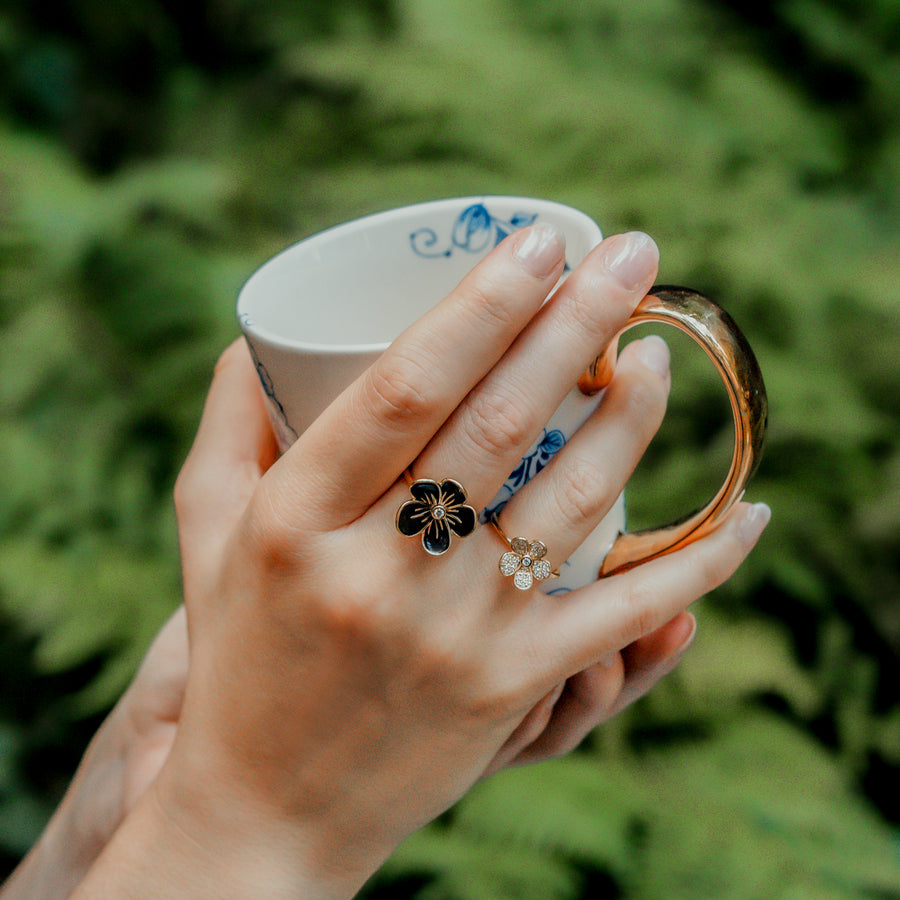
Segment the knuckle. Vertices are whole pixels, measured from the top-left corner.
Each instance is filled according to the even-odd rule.
[[[388,590],[384,579],[377,578],[371,573],[343,573],[340,582],[324,583],[304,597],[304,616],[311,625],[311,631],[324,635],[327,641],[336,651],[351,654],[354,659],[377,665],[379,655],[394,653],[405,659],[409,651],[409,640],[398,596]],[[323,549],[320,559],[329,552]],[[292,608],[297,605],[289,599]]]
[[[476,320],[491,331],[503,334],[518,332],[520,324],[511,299],[508,295],[508,291],[500,287],[490,279],[467,285],[465,292],[460,298],[459,311],[466,324]]]
[[[664,382],[661,378],[648,371],[633,372],[623,387],[625,411],[628,416],[638,422],[654,424],[661,420],[665,412],[667,399]]]
[[[585,331],[591,336],[604,342],[612,336],[617,324],[613,315],[616,310],[603,300],[606,293],[605,286],[598,278],[583,275],[576,280],[571,279],[567,286],[564,321],[570,330],[583,337]]]
[[[428,681],[435,677],[443,681],[457,685],[466,685],[474,679],[476,668],[475,661],[466,653],[462,652],[460,645],[448,635],[442,635],[438,628],[417,638],[416,655]]]
[[[553,494],[558,504],[561,517],[576,525],[592,522],[603,514],[613,498],[609,477],[602,467],[584,458],[577,458],[553,468],[557,470]]]
[[[326,633],[338,646],[358,648],[369,647],[382,647],[391,633],[392,626],[391,617],[386,614],[385,607],[373,594],[350,591],[344,591],[330,595],[327,602],[320,604],[317,610],[317,616]]]
[[[519,453],[522,447],[530,442],[531,424],[517,402],[509,393],[492,388],[491,390],[478,392],[465,406],[464,428],[470,440],[479,448],[500,459]]]
[[[471,693],[468,704],[469,715],[474,719],[482,722],[515,721],[519,723],[531,712],[546,693],[546,686],[536,684],[534,680],[519,667],[480,661],[474,673],[476,687]]]
[[[423,361],[408,353],[393,352],[387,354],[367,371],[364,383],[364,402],[379,415],[391,422],[405,422],[415,420],[428,414],[434,406],[435,399],[432,395],[433,375]]]
[[[260,560],[264,571],[276,578],[283,576],[293,576],[302,565],[308,553],[302,550],[306,542],[302,538],[298,525],[279,496],[269,492],[258,492],[249,502],[245,519],[245,527],[239,531],[240,538],[248,545],[248,558]]]

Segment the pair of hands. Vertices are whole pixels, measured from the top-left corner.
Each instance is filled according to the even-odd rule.
[[[78,809],[76,834],[89,836],[83,862],[107,845],[76,896],[293,896],[350,897],[404,836],[445,810],[481,777],[507,765],[567,753],[598,723],[633,701],[673,667],[694,633],[688,604],[727,578],[753,546],[766,522],[767,510],[740,504],[721,529],[685,549],[559,598],[515,591],[496,569],[504,546],[491,529],[480,529],[436,559],[394,530],[394,512],[409,495],[401,473],[408,467],[422,478],[453,477],[465,485],[476,509],[486,505],[584,368],[627,319],[656,276],[657,248],[642,234],[606,239],[544,305],[564,266],[564,249],[557,233],[537,225],[509,237],[438,306],[409,329],[279,460],[252,363],[242,343],[229,347],[218,366],[196,441],[176,486],[186,605],[163,629],[129,691],[98,734],[60,811]],[[544,539],[555,562],[565,559],[607,512],[661,421],[669,384],[666,346],[652,337],[626,348],[601,408],[544,471],[517,494],[503,512],[504,531]]]

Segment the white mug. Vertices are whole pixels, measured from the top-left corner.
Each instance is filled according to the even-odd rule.
[[[433,201],[375,214],[326,230],[288,248],[264,264],[249,279],[238,297],[238,317],[264,388],[273,425],[283,452],[346,387],[374,362],[397,335],[450,292],[466,273],[510,232],[538,221],[553,223],[565,234],[567,274],[603,239],[599,226],[583,212],[551,201],[520,197],[482,197]],[[766,396],[756,359],[736,325],[715,303],[689,289],[660,287],[649,292],[623,330],[650,320],[671,323],[694,338],[712,358],[728,389],[735,420],[735,449],[730,473],[720,491],[705,507],[669,526],[640,534],[626,534],[624,499],[621,495],[600,524],[572,556],[558,567],[561,576],[540,585],[546,593],[563,593],[608,574],[681,547],[710,531],[740,496],[759,459],[766,423]],[[482,520],[498,512],[509,497],[548,463],[602,400],[603,389],[613,374],[618,335],[571,391],[482,515]]]

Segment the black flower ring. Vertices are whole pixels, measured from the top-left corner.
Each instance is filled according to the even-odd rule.
[[[427,479],[420,479],[409,485],[413,499],[402,504],[396,515],[396,527],[403,534],[411,537],[422,533],[422,546],[431,555],[441,555],[449,549],[451,540],[451,531],[462,538],[471,534],[477,523],[477,513],[474,507],[466,504],[467,496],[465,490],[458,482],[448,479],[438,482]]]

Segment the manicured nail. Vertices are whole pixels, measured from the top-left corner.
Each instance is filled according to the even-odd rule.
[[[647,235],[641,232],[631,232],[616,236],[608,242],[604,261],[607,269],[627,290],[634,290],[646,282],[654,279],[659,260],[659,253],[656,243]]]
[[[740,537],[748,546],[754,545],[762,533],[771,518],[771,510],[766,503],[756,503],[750,507],[744,515],[738,526]]]
[[[551,274],[563,258],[565,249],[565,240],[561,231],[554,225],[547,223],[539,223],[525,230],[514,251],[514,257],[533,275],[538,278],[544,278]]]
[[[650,335],[637,342],[637,357],[644,365],[664,378],[669,374],[670,364],[670,350],[664,339],[656,335]]]

